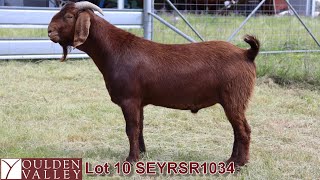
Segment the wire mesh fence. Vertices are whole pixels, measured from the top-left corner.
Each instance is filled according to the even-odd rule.
[[[257,70],[258,76],[264,76],[271,77],[278,83],[290,83],[295,81],[306,82],[313,84],[320,84],[320,78],[319,47],[288,6],[285,0],[267,0],[241,29],[230,42],[241,47],[248,48],[248,46],[243,40],[244,34],[252,34],[258,37],[262,44],[261,51],[266,54],[260,54],[256,62],[258,67]],[[206,40],[227,40],[261,1],[255,0],[240,0],[236,1],[216,0],[170,0],[201,35]],[[291,4],[298,13],[302,20],[314,35],[317,40],[320,40],[320,21],[319,12],[320,1],[312,0],[289,0]],[[201,41],[196,35],[183,21],[173,9],[168,4],[165,0],[155,0],[155,12],[164,19],[179,29],[199,42]],[[158,21],[154,19],[154,41],[164,43],[186,43],[188,41],[165,26]],[[289,53],[291,52],[304,52],[302,53]]]
[[[242,37],[246,34],[252,34],[257,36],[263,42],[262,51],[274,51],[319,50],[318,46],[307,31],[302,25],[284,0],[275,0],[269,1],[267,0],[249,20],[231,42],[237,45],[242,45]],[[227,40],[259,3],[261,1],[255,0],[238,1],[212,0],[178,0],[172,2],[201,35],[207,40]],[[320,29],[319,31],[320,19],[315,15],[319,9],[313,8],[314,4],[310,1],[306,0],[295,1],[291,0],[290,2],[294,8],[299,14],[307,26],[319,41],[320,39]],[[174,10],[164,1],[159,1],[155,0],[155,12],[170,23],[174,25],[187,34],[200,41],[195,34],[182,20]],[[154,40],[158,42],[169,43],[183,43],[188,42],[157,21],[155,21],[154,28]]]

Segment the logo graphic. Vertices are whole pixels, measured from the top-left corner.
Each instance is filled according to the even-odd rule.
[[[0,164],[1,165],[0,172],[1,176],[1,180],[61,180],[65,179],[76,180],[82,180],[82,158],[23,158],[21,159],[0,159],[1,163]]]
[[[22,163],[21,159],[1,159],[1,180],[12,179],[22,179]]]

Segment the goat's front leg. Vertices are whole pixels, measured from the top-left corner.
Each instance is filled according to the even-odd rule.
[[[131,162],[135,162],[139,160],[139,144],[140,124],[140,119],[140,104],[138,100],[132,99],[128,99],[130,100],[126,100],[121,104],[122,112],[123,112],[126,123],[126,133],[128,137],[130,145],[130,150],[129,155],[126,159],[126,161]]]

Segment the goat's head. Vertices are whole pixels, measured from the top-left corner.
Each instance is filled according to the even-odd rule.
[[[90,24],[90,10],[96,10],[103,15],[102,10],[97,6],[89,2],[82,1],[84,2],[73,3],[69,3],[64,6],[52,19],[48,27],[48,35],[51,41],[58,43],[63,47],[63,56],[61,61],[64,61],[67,55],[69,46],[77,47],[85,42],[89,34]]]

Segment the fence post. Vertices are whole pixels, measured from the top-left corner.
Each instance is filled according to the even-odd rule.
[[[153,32],[153,19],[151,15],[153,8],[153,0],[144,0],[143,15],[144,20],[143,21],[144,38],[150,40],[152,40]]]
[[[124,0],[118,0],[117,4],[117,8],[120,9],[124,9]]]
[[[316,17],[315,10],[316,12],[316,0],[312,0],[312,11],[311,9],[312,12],[311,13],[312,17]]]

